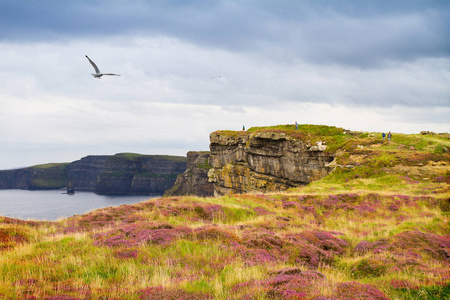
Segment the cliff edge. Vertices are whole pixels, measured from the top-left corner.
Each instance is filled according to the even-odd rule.
[[[224,195],[237,193],[282,191],[292,187],[302,186],[319,179],[330,173],[334,169],[329,165],[334,159],[334,153],[327,151],[328,147],[325,140],[303,138],[275,130],[266,129],[262,130],[254,129],[254,131],[244,131],[240,132],[224,131],[213,132],[210,136],[210,149],[211,153],[210,162],[212,167],[208,175],[210,181],[214,183],[215,195]]]
[[[71,163],[40,165],[21,169],[0,171],[0,189],[25,189],[29,190],[48,189],[58,189],[66,187],[70,183],[77,190],[93,191],[98,194],[162,194],[174,184],[177,176],[186,170],[186,157],[162,155],[145,155],[130,153],[122,153],[114,155],[87,156]]]
[[[374,178],[389,177],[393,180],[400,178],[408,178],[412,183],[416,180],[424,180],[442,182],[448,182],[450,171],[450,142],[448,133],[434,134],[406,134],[394,133],[391,140],[383,139],[382,133],[355,132],[331,126],[306,124],[297,126],[291,125],[283,125],[251,128],[247,131],[217,131],[210,134],[211,168],[208,174],[209,181],[213,183],[215,196],[245,193],[257,193],[276,192],[306,185],[319,180],[349,181],[356,178],[363,182]]]

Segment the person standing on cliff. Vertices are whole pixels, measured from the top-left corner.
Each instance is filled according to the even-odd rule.
[[[383,131],[382,136],[384,142],[386,135]]]
[[[295,129],[298,130],[298,124],[296,120],[295,123]]]
[[[392,141],[391,140],[392,135],[390,131],[389,132],[387,136],[388,137],[388,141]]]
[[[245,125],[243,125],[243,129],[241,130],[245,131]]]

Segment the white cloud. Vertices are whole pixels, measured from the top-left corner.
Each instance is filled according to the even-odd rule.
[[[121,31],[80,27],[68,32],[50,27],[41,36],[27,38],[24,30],[20,39],[0,40],[0,137],[0,169],[54,161],[71,161],[90,154],[113,154],[117,152],[131,152],[184,155],[188,150],[208,150],[210,132],[222,129],[240,130],[243,124],[247,127],[294,123],[323,124],[365,131],[387,131],[413,133],[423,130],[450,131],[450,57],[445,55],[445,43],[438,42],[442,32],[434,30],[439,22],[432,23],[436,10],[416,11],[407,14],[391,13],[385,16],[379,12],[363,17],[357,14],[345,14],[334,6],[320,15],[315,7],[294,6],[285,19],[288,5],[275,8],[265,2],[259,9],[251,10],[253,4],[206,5],[197,16],[195,6],[177,6],[178,11],[165,11],[166,6],[151,6],[157,11],[165,10],[154,26],[126,24],[128,29]],[[95,60],[101,71],[118,73],[123,76],[98,79],[91,78],[93,70],[84,54]],[[180,27],[180,18],[187,11],[199,18]],[[217,9],[222,9],[216,19],[211,17]],[[115,9],[112,13],[120,18],[120,13]],[[134,8],[128,8],[127,15],[132,14]],[[21,33],[20,26],[12,28]],[[233,19],[233,24],[222,22]],[[144,4],[143,11],[150,9]]]

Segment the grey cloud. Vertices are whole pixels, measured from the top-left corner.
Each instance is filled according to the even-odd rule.
[[[0,38],[14,40],[57,39],[73,37],[94,39],[99,36],[141,34],[153,36],[164,35],[213,48],[221,48],[230,51],[263,53],[275,59],[293,61],[300,59],[318,63],[350,65],[364,67],[372,67],[380,63],[391,60],[409,61],[422,57],[441,57],[450,55],[450,1],[380,1],[372,2],[350,1],[188,1],[177,2],[149,1],[25,1],[3,1],[0,5]]]

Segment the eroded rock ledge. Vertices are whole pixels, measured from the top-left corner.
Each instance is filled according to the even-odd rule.
[[[182,174],[178,175],[174,186],[165,192],[164,196],[193,195],[205,197],[212,196],[214,195],[214,189],[213,184],[208,181],[208,172],[210,168],[209,161],[210,153],[206,151],[189,151],[187,154],[187,170]]]
[[[219,132],[210,133],[210,163],[212,167],[208,173],[209,181],[214,183],[215,196],[237,193],[282,191],[291,187],[302,186],[319,179],[331,172],[333,167],[329,165],[334,160],[334,154],[326,152],[327,146],[324,142],[317,142],[313,143],[292,138],[284,133],[274,132]]]

